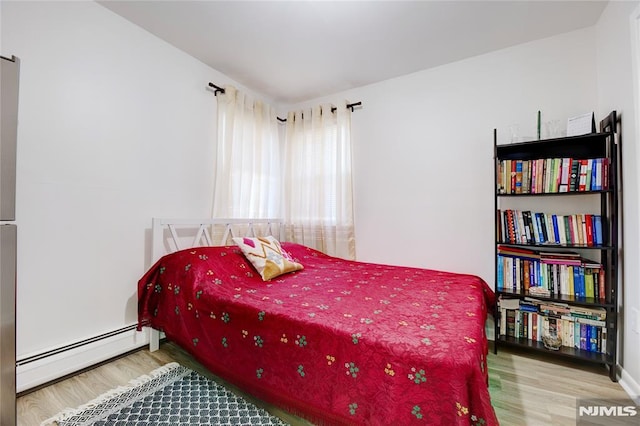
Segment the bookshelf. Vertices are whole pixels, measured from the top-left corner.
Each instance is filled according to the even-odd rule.
[[[497,130],[494,130],[495,203],[495,290],[498,302],[495,308],[495,354],[501,346],[514,346],[607,366],[611,381],[617,381],[618,312],[619,226],[620,150],[618,128],[621,124],[615,110],[599,122],[599,132],[589,134],[509,144],[498,144]]]

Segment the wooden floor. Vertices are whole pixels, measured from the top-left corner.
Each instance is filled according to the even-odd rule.
[[[623,399],[631,401],[619,384],[611,382],[604,367],[593,365],[578,364],[570,360],[562,361],[540,354],[534,355],[513,349],[501,349],[498,355],[489,354],[490,393],[497,416],[502,425],[575,425],[576,400],[580,398]],[[35,426],[66,408],[79,406],[113,388],[122,385],[169,362],[176,361],[207,376],[220,381],[173,343],[163,343],[159,351],[152,353],[145,349],[20,397],[17,402],[18,426]],[[305,421],[255,400],[227,384],[230,388],[293,425],[310,425]]]

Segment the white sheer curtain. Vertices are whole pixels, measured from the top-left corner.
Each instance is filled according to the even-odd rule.
[[[302,111],[289,112],[287,121],[284,151],[283,208],[287,240],[300,243],[334,256],[350,259],[355,259],[355,244],[353,210],[350,111],[344,102],[332,112],[332,106],[327,104]]]
[[[280,199],[281,181],[280,150],[277,117],[272,107],[259,101],[255,101],[232,86],[225,86],[225,93],[219,93],[217,97],[218,104],[217,113],[218,136],[217,143],[217,162],[212,213],[213,218],[271,218],[280,217]]]

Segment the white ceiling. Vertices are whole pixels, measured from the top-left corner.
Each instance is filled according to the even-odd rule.
[[[293,103],[304,101],[444,64],[514,45],[594,25],[606,5],[605,1],[297,1],[120,1],[106,0],[99,3],[249,88],[278,102]]]

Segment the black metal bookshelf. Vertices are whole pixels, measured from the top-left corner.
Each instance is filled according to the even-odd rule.
[[[615,110],[600,122],[599,132],[583,135],[498,145],[497,130],[494,130],[495,210],[498,214],[514,198],[525,198],[527,205],[534,209],[539,205],[540,197],[549,197],[546,206],[569,202],[576,197],[598,197],[598,214],[602,221],[602,244],[574,242],[563,244],[535,241],[515,241],[504,238],[504,224],[500,219],[500,215],[496,214],[495,270],[497,303],[494,311],[495,327],[495,339],[494,350],[496,354],[500,346],[515,346],[534,351],[545,352],[552,355],[577,359],[589,363],[599,363],[608,366],[611,381],[617,381],[618,312],[619,226],[619,190],[621,186],[619,132],[620,121]],[[499,269],[500,252],[506,247],[525,249],[535,252],[563,253],[577,251],[588,253],[599,253],[599,261],[604,279],[604,293],[597,297],[563,294],[553,289],[547,294],[533,293],[524,288],[504,288],[503,282],[497,282],[505,271]],[[502,320],[500,304],[500,299],[517,299],[521,305],[528,303],[538,307],[548,305],[606,310],[606,318],[597,322],[598,333],[606,333],[606,344],[595,350],[580,349],[572,342],[563,344],[558,350],[547,349],[539,338],[542,330],[534,336],[539,340],[528,338],[533,336],[512,336]],[[607,165],[602,177],[608,183],[605,188],[576,190],[533,192],[521,188],[505,190],[499,171],[506,160],[513,161],[528,161],[553,158],[590,159],[606,159]],[[522,312],[531,311],[530,305],[528,310],[514,309]],[[518,255],[510,254],[517,259]],[[541,311],[542,316],[548,319]]]

